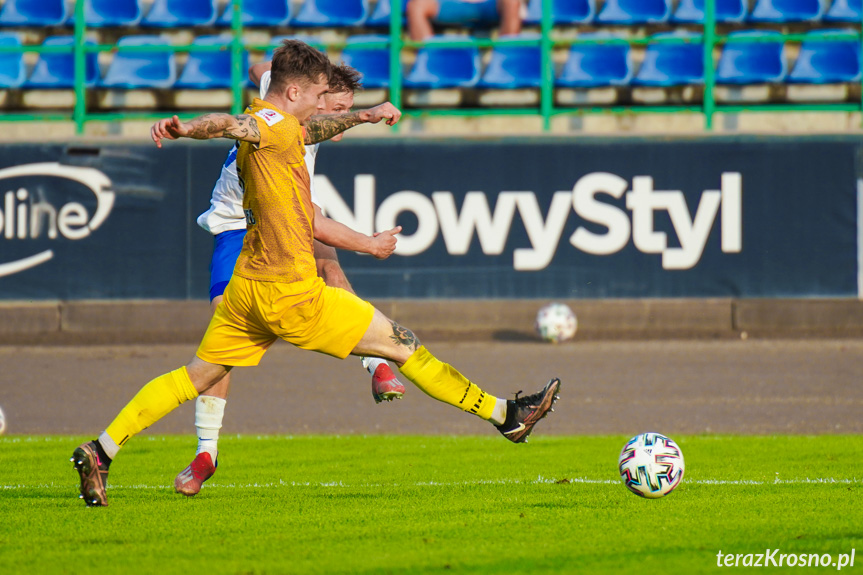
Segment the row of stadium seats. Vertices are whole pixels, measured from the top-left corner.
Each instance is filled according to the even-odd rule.
[[[122,47],[141,46],[168,46],[168,41],[161,37],[142,35],[122,38],[118,43],[119,49],[103,76],[99,74],[97,53],[85,54],[85,82],[88,87],[97,86],[114,89],[148,88],[153,89],[192,89],[225,88],[231,85],[231,56],[229,51],[209,52],[191,52],[181,75],[177,75],[177,64],[175,54],[170,52],[123,52]],[[71,88],[74,84],[74,56],[70,53],[42,53],[28,77],[23,59],[19,54],[0,53],[0,88],[49,89]],[[199,46],[228,45],[230,40],[224,37],[204,36],[195,40],[194,44]],[[71,36],[46,37],[43,46],[73,46],[75,39]],[[0,47],[21,45],[19,38],[12,34],[0,34]],[[243,53],[243,71],[248,69],[248,54]]]
[[[146,14],[142,0],[84,0],[84,16],[87,27],[143,27],[166,28],[204,26],[231,26],[233,9],[230,3],[220,11],[217,0],[154,0]],[[242,18],[244,25],[273,27],[289,25],[299,27],[350,27],[375,24],[388,25],[389,4],[385,0],[378,2],[379,10],[372,14],[367,0],[305,0],[296,15],[290,15],[290,0],[246,0],[243,4]],[[74,25],[74,16],[65,0],[7,0],[0,11],[0,26],[53,26]],[[379,13],[386,9],[386,21]]]
[[[145,15],[144,4],[139,0],[85,0],[84,11],[86,25],[90,27],[130,27],[137,26],[161,28],[204,26],[231,26],[233,9],[230,3],[220,11],[217,0],[155,0]],[[388,4],[385,0],[378,3],[379,9],[374,13],[370,13],[368,0],[305,0],[296,15],[290,15],[290,0],[248,0],[243,3],[242,19],[245,25],[272,27],[289,25],[299,27],[350,27],[366,25],[387,25],[389,14]],[[74,24],[74,17],[65,0],[7,0],[0,12],[0,26],[58,26]],[[379,14],[386,9],[386,15]]]
[[[716,71],[716,82],[722,84],[801,83],[822,84],[861,82],[860,42],[839,40],[810,40],[802,42],[790,74],[780,33],[765,31],[739,31],[730,36],[751,41],[729,42],[723,46]],[[652,39],[678,38],[686,42],[647,44],[641,64],[636,72],[630,45],[622,41],[573,45],[563,66],[555,78],[556,85],[577,88],[636,85],[663,87],[702,83],[704,79],[703,46],[700,35],[679,31],[654,35]],[[130,36],[119,40],[118,49],[104,75],[100,76],[95,52],[86,55],[86,85],[114,89],[202,89],[225,88],[231,85],[230,53],[226,51],[191,51],[179,76],[176,55],[171,52],[132,52],[122,50],[125,46],[169,45],[166,39],[156,36]],[[434,47],[440,37],[431,40],[428,46],[419,50],[412,68],[403,81],[406,88],[424,89],[476,87],[490,89],[534,88],[541,86],[541,55],[539,46],[499,45],[491,51],[488,65],[482,70],[480,53],[477,48]],[[21,54],[0,53],[0,88],[71,88],[74,80],[74,59],[72,54],[42,53],[28,78]],[[362,47],[371,42],[387,42],[387,36],[358,36],[350,38],[340,58],[361,72],[366,88],[384,88],[389,86],[389,53],[387,49]],[[229,39],[223,36],[204,36],[195,40],[194,46],[228,45]],[[69,36],[46,38],[45,46],[71,46],[74,40]],[[18,37],[12,34],[0,34],[0,46],[21,45]],[[583,34],[582,39],[611,40],[619,38],[608,33]],[[243,53],[243,71],[248,68],[249,56]]]
[[[663,40],[674,38],[686,41],[673,43],[657,42],[646,46],[641,64],[636,72],[631,46],[620,38],[618,42],[572,45],[562,69],[555,75],[555,84],[562,87],[585,88],[612,86],[648,86],[665,87],[704,83],[704,49],[701,36],[691,32],[678,31],[653,35],[650,39]],[[802,42],[794,65],[789,73],[781,33],[765,31],[740,31],[729,35],[743,41],[729,42],[723,46],[715,72],[716,83],[738,85],[788,82],[814,84],[861,82],[860,43],[853,40],[811,40]],[[424,48],[420,50],[412,70],[406,77],[404,86],[411,88],[475,87],[493,89],[534,88],[541,86],[541,53],[539,47],[497,45],[484,71],[480,70],[480,56],[477,48]],[[608,33],[581,34],[583,40],[610,40],[616,37]],[[382,51],[377,57],[383,62],[387,52]],[[373,52],[365,52],[363,58],[373,58]],[[848,33],[839,30],[821,33]],[[764,41],[774,36],[777,41]]]
[[[715,80],[717,84],[740,85],[775,83],[827,84],[861,82],[860,44],[856,41],[809,40],[802,42],[793,66],[789,73],[784,44],[779,33],[763,31],[739,31],[728,36],[750,41],[730,42],[724,45],[715,72]],[[665,87],[704,83],[704,54],[700,36],[690,32],[673,32],[654,35],[652,39],[687,38],[693,42],[668,44],[659,43],[647,45],[638,72],[634,71],[628,45],[614,44],[574,46],[563,72],[558,79],[558,84],[574,87],[619,86],[627,85]],[[757,40],[775,36],[775,41]],[[848,32],[844,31],[822,32],[823,34]]]
[[[233,6],[229,3],[220,11],[217,0],[155,0],[145,15],[142,0],[84,0],[85,23],[91,27],[127,27],[138,26],[164,28],[204,26],[230,26]],[[280,26],[305,27],[328,27],[389,26],[391,0],[378,0],[372,11],[369,0],[304,0],[296,14],[290,14],[291,0],[243,0],[242,20],[245,26],[276,27]],[[552,20],[556,24],[590,24],[628,25],[674,23],[700,23],[704,21],[705,0],[679,0],[675,9],[672,0],[605,0],[600,9],[597,0],[552,0]],[[829,21],[836,22],[860,22],[863,0],[756,0],[750,12],[747,0],[716,0],[716,17],[719,22],[758,22],[771,23]],[[65,0],[7,0],[0,11],[0,26],[58,26],[73,24],[73,17]],[[542,0],[529,0],[525,24],[538,24],[541,18]],[[493,25],[497,22],[447,22],[464,25]]]
[[[597,0],[552,0],[552,20],[554,24],[598,24],[629,25],[675,23],[703,23],[705,19],[705,0],[679,0],[675,9],[672,0],[606,0],[598,11]],[[829,21],[836,22],[860,22],[863,9],[863,1],[859,0],[797,0],[755,0],[750,12],[747,0],[714,0],[716,22],[729,23],[753,22],[772,23]],[[530,0],[526,24],[538,24],[541,18],[542,0]]]

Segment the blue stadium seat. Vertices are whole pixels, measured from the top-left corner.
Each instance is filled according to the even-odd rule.
[[[68,89],[74,86],[74,56],[70,49],[70,53],[41,53],[26,84],[27,88],[51,88]],[[85,86],[95,86],[98,77],[97,53],[85,53]],[[48,37],[43,41],[43,46],[74,46],[75,42],[73,35]],[[94,42],[87,40],[86,44],[92,45]]]
[[[541,67],[541,50],[539,45],[531,46],[498,44],[492,51],[488,65],[480,80],[479,87],[494,89],[534,88],[540,86],[542,78]],[[501,40],[503,42],[514,39],[540,39],[539,35],[534,34],[526,35],[511,36]]]
[[[675,38],[683,38],[692,40],[691,42],[670,44],[656,43],[648,44],[644,55],[644,59],[638,72],[633,80],[633,85],[663,87],[704,83],[704,49],[701,35],[693,32],[679,31],[671,33],[662,33],[651,36],[652,39]]]
[[[4,89],[9,88],[19,88],[24,84],[26,72],[23,56],[21,53],[4,53],[0,52],[0,88]],[[0,47],[20,47],[22,44],[18,35],[11,33],[0,33]]]
[[[732,22],[738,23],[744,21],[747,13],[747,5],[745,0],[715,0],[715,21],[727,23]],[[681,0],[673,15],[672,20],[677,23],[703,23],[705,19],[705,0]]]
[[[389,64],[389,48],[362,48],[363,44],[383,42],[389,42],[389,36],[383,35],[363,35],[348,38],[346,45],[341,55],[343,62],[353,67],[362,74],[362,83],[365,88],[385,88],[390,85]]]
[[[671,0],[607,0],[596,18],[596,22],[604,24],[616,24],[625,25],[666,23],[671,17]]]
[[[575,44],[571,46],[568,58],[556,82],[557,86],[580,88],[615,86],[628,86],[633,76],[633,68],[630,56],[630,46],[619,36],[603,32],[579,35],[579,39],[589,40],[608,39],[618,39],[620,42],[599,44]]]
[[[176,80],[176,62],[174,53],[162,51],[146,52],[122,50],[128,46],[167,46],[170,42],[159,36],[153,36],[144,35],[123,37],[117,42],[118,49],[104,77],[99,85],[106,88],[123,89],[148,88],[169,88],[173,86]]]
[[[857,83],[861,82],[860,43],[854,40],[842,41],[806,40],[801,44],[797,60],[786,81],[793,83],[822,84],[845,83],[852,82]],[[820,30],[816,33],[827,34],[853,33],[855,31],[831,30]]]
[[[151,8],[142,21],[142,26],[149,27],[169,28],[174,27],[209,26],[214,24],[217,16],[216,7],[216,0],[155,0]]]
[[[188,58],[181,74],[174,87],[182,89],[209,89],[226,88],[231,86],[231,53],[229,49],[231,38],[226,36],[202,36],[194,39],[193,46],[225,46],[226,50],[217,52],[209,51],[197,51],[190,49]],[[247,52],[243,51],[241,65],[243,85],[248,85],[249,56]]]
[[[142,16],[141,8],[139,0],[84,0],[85,21],[88,27],[109,27],[136,26],[140,23]],[[70,18],[69,23],[74,24],[74,18]]]
[[[300,10],[293,20],[291,26],[304,27],[347,27],[362,26],[368,17],[369,9],[368,0],[305,0]]]
[[[749,17],[749,21],[756,22],[774,22],[772,23],[807,21],[819,21],[824,14],[826,6],[825,0],[757,0]]]
[[[555,24],[584,24],[589,23],[594,19],[596,12],[596,0],[553,0],[552,5],[552,22]],[[542,0],[530,0],[527,9],[527,13],[524,23],[531,25],[536,25],[541,23],[542,11]]]
[[[365,22],[365,26],[370,27],[386,27],[390,25],[391,9],[391,0],[378,0],[378,1],[369,19]],[[406,1],[402,0],[395,0],[402,5],[402,14],[403,12],[402,22],[405,23],[405,18],[404,14],[406,6]]]
[[[279,27],[288,25],[290,18],[290,7],[289,0],[244,0],[242,4],[241,15],[243,26],[260,27]],[[231,26],[233,14],[233,4],[229,2],[216,23],[220,26]]]
[[[32,26],[36,27],[47,26],[59,26],[65,23],[69,15],[65,0],[7,0],[0,11],[0,26]]]
[[[863,0],[834,0],[829,9],[824,16],[824,21],[843,22],[852,22],[859,23],[863,17]]]
[[[767,31],[739,31],[730,33],[728,37],[753,38],[769,36],[777,38],[775,42],[758,41],[754,42],[727,42],[723,48],[716,71],[716,82],[720,84],[747,84],[776,83],[783,82],[787,74],[787,69],[784,57],[784,46],[781,35],[777,32]]]
[[[404,86],[408,88],[424,88],[429,89],[438,88],[473,87],[478,83],[480,75],[480,56],[477,47],[456,48],[436,47],[435,42],[450,40],[446,37],[435,37],[426,41],[426,45],[418,51],[414,65],[410,72],[404,80]]]

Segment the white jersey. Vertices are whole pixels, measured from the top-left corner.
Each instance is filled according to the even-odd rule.
[[[197,218],[198,225],[204,229],[215,235],[225,231],[246,229],[246,219],[243,210],[243,191],[238,178],[236,166],[237,143],[230,151],[222,168],[220,176],[214,187],[211,198],[211,207]],[[319,144],[305,146],[305,161],[309,174],[311,197],[313,203],[320,206],[320,202],[315,192],[314,179],[314,172],[315,160]],[[270,71],[265,71],[260,80],[260,93],[262,100],[266,95],[270,82]]]

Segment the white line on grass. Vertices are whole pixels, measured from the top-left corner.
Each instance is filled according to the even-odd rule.
[[[610,485],[621,484],[619,479],[568,478],[556,479],[540,477],[533,480],[507,479],[466,481],[458,482],[437,482],[433,481],[402,484],[364,483],[352,485],[341,481],[321,482],[301,482],[278,480],[278,482],[256,483],[207,483],[205,488],[242,489],[296,487],[371,488],[390,487],[460,487],[482,485],[525,485],[566,483],[575,484]],[[781,479],[777,478],[772,481],[700,479],[690,480],[683,480],[687,483],[699,485],[727,485],[731,486],[776,485],[828,484],[842,484],[847,485],[863,483],[863,480],[855,478],[813,478]],[[61,487],[65,489],[69,485],[52,483],[33,485],[17,484],[0,486],[0,489],[9,490]],[[159,490],[171,487],[167,485],[132,484],[134,485],[109,485],[108,488],[142,490],[150,489]]]

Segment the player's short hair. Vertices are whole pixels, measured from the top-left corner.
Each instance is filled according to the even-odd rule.
[[[282,91],[291,82],[316,83],[322,78],[329,84],[332,69],[332,65],[326,55],[319,50],[299,40],[288,39],[282,42],[281,46],[274,51],[272,59],[271,72],[271,86]]]
[[[362,88],[361,80],[362,74],[347,64],[342,63],[338,65],[333,65],[329,81],[329,93],[343,93],[347,92],[354,93]]]

